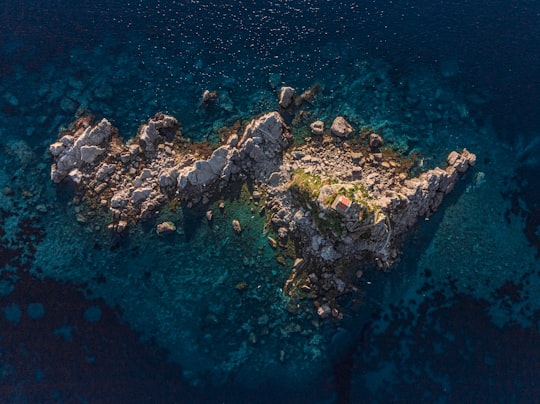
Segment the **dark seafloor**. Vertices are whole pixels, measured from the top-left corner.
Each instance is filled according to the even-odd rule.
[[[237,1],[181,0],[126,1],[5,0],[0,3],[0,330],[0,401],[8,403],[45,402],[166,402],[371,402],[538,402],[540,398],[540,108],[540,5],[532,1]],[[268,248],[261,218],[251,217],[249,202],[239,192],[224,196],[227,207],[212,229],[204,224],[204,211],[163,211],[159,220],[173,220],[180,231],[166,240],[155,235],[154,222],[133,227],[126,237],[112,236],[103,223],[84,220],[69,188],[50,183],[48,146],[81,110],[110,119],[125,139],[135,136],[138,125],[160,110],[180,119],[185,137],[216,142],[220,128],[276,108],[281,84],[304,90],[319,82],[324,90],[309,112],[326,121],[343,114],[355,125],[383,128],[385,138],[405,153],[419,152],[419,170],[440,164],[449,150],[466,147],[478,155],[478,163],[431,218],[408,236],[401,261],[388,274],[358,265],[365,275],[358,280],[359,294],[343,296],[344,320],[320,322],[309,303],[298,314],[287,313],[281,288],[288,275]],[[217,90],[220,99],[212,108],[200,108],[200,98],[204,89]],[[231,235],[227,225],[233,216],[248,224],[241,240]],[[249,286],[241,294],[234,286],[243,282]]]

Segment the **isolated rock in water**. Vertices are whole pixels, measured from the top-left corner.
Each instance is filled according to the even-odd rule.
[[[240,223],[237,219],[234,219],[232,222],[232,226],[234,231],[238,234],[239,234],[243,231],[242,230]]]
[[[177,230],[175,224],[169,221],[167,221],[161,223],[157,225],[156,230],[157,234],[161,236],[173,233]]]
[[[209,90],[205,90],[203,93],[202,98],[202,102],[203,104],[207,104],[212,101],[216,100],[218,97],[218,95],[216,91],[210,92]]]
[[[352,126],[346,121],[344,117],[340,116],[339,116],[334,119],[334,120],[331,127],[331,133],[335,136],[342,138],[344,138],[348,137],[354,133],[354,130]]]
[[[322,318],[327,318],[331,316],[331,309],[327,304],[323,304],[317,308],[317,314]]]
[[[232,180],[251,180],[257,190],[252,194],[253,202],[261,203],[264,194],[264,208],[277,239],[269,238],[268,242],[275,248],[292,241],[299,247],[298,254],[304,264],[294,268],[283,290],[292,297],[311,291],[324,298],[317,307],[321,317],[340,317],[333,297],[350,290],[343,277],[336,275],[334,268],[353,259],[371,261],[380,268],[387,268],[399,259],[402,236],[423,216],[430,216],[440,205],[445,195],[452,190],[460,175],[476,163],[476,156],[466,150],[449,153],[446,167],[437,167],[414,177],[394,154],[377,152],[384,142],[378,134],[371,134],[368,144],[353,142],[346,147],[331,145],[322,148],[318,141],[295,146],[294,150],[284,153],[292,143],[292,133],[280,114],[276,110],[254,119],[247,124],[241,136],[231,136],[232,140],[214,150],[208,158],[196,157],[197,147],[174,138],[180,126],[175,118],[159,113],[141,127],[133,142],[124,145],[106,119],[91,127],[88,119],[75,121],[70,132],[52,144],[49,149],[55,161],[51,168],[51,179],[57,183],[69,177],[91,201],[98,201],[101,207],[109,207],[112,220],[111,229],[120,233],[130,223],[149,218],[169,201],[175,207],[181,200],[188,206],[216,197]],[[341,138],[352,137],[355,129],[342,117],[338,115],[331,127],[332,134]],[[283,88],[279,103],[282,108],[294,101],[294,90]],[[159,235],[173,231],[175,225],[165,221],[155,228]],[[313,134],[323,135],[324,123],[317,120],[310,125]],[[233,231],[239,235],[243,232],[239,219],[232,220]],[[213,216],[212,211],[207,211],[206,218],[210,222]]]
[[[324,122],[322,121],[315,121],[310,125],[311,133],[314,135],[319,136],[323,135],[324,131]]]
[[[295,89],[291,87],[282,87],[280,92],[279,103],[280,107],[284,108],[285,109],[292,105],[294,101]]]

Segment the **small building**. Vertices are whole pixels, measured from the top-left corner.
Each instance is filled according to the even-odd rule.
[[[340,213],[344,214],[348,211],[352,204],[352,202],[350,199],[343,195],[338,195],[335,199],[331,206],[333,209]]]

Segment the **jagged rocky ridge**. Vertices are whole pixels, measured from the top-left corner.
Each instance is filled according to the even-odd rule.
[[[112,215],[111,230],[123,232],[131,222],[150,218],[169,202],[180,199],[188,206],[209,201],[233,181],[249,179],[258,185],[265,194],[268,217],[277,236],[270,239],[271,244],[295,242],[298,256],[284,290],[294,299],[304,297],[318,298],[315,302],[319,315],[340,317],[334,298],[352,288],[347,275],[341,272],[342,264],[357,261],[375,262],[380,268],[388,268],[398,259],[401,236],[417,222],[418,217],[430,215],[441,203],[444,196],[452,190],[459,176],[475,163],[476,156],[466,150],[449,153],[446,167],[432,169],[414,178],[408,178],[407,166],[402,158],[381,148],[385,141],[377,134],[371,133],[363,146],[359,146],[352,127],[343,117],[336,117],[329,131],[324,129],[324,121],[311,123],[312,138],[305,145],[292,147],[292,134],[282,115],[295,109],[294,90],[286,86],[280,96],[280,111],[271,112],[252,120],[241,133],[233,133],[223,145],[212,151],[200,148],[180,136],[180,123],[173,117],[159,113],[141,127],[138,136],[124,144],[108,120],[104,119],[93,126],[89,117],[81,117],[49,149],[55,161],[51,168],[51,179],[55,182],[72,181],[97,208],[109,209]]]

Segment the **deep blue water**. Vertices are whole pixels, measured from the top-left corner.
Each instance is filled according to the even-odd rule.
[[[0,266],[0,398],[2,402],[468,402],[534,402],[539,400],[540,286],[540,179],[540,7],[536,2],[482,1],[353,2],[323,1],[108,1],[85,2],[16,0],[0,2],[0,156]],[[138,125],[160,110],[180,119],[186,137],[216,141],[216,129],[276,108],[277,90],[283,83],[304,90],[316,83],[322,84],[323,93],[311,112],[323,118],[344,114],[356,125],[386,126],[385,136],[406,153],[420,152],[427,166],[439,164],[450,149],[466,147],[478,154],[478,166],[466,176],[432,219],[421,224],[405,241],[403,258],[388,274],[365,268],[358,295],[343,297],[344,320],[318,323],[312,307],[297,315],[287,312],[279,289],[288,275],[267,250],[261,220],[252,220],[242,241],[203,226],[203,212],[166,212],[163,218],[174,221],[185,232],[168,240],[159,239],[150,226],[141,225],[124,238],[111,237],[103,224],[78,223],[72,190],[50,183],[48,146],[81,110],[111,119],[126,140],[135,135]],[[248,220],[251,215],[244,199],[233,193],[226,199],[227,211]],[[204,89],[216,90],[220,98],[215,109],[198,107]],[[234,286],[244,280],[249,286],[247,294],[239,294]],[[231,218],[216,217],[217,230]]]

